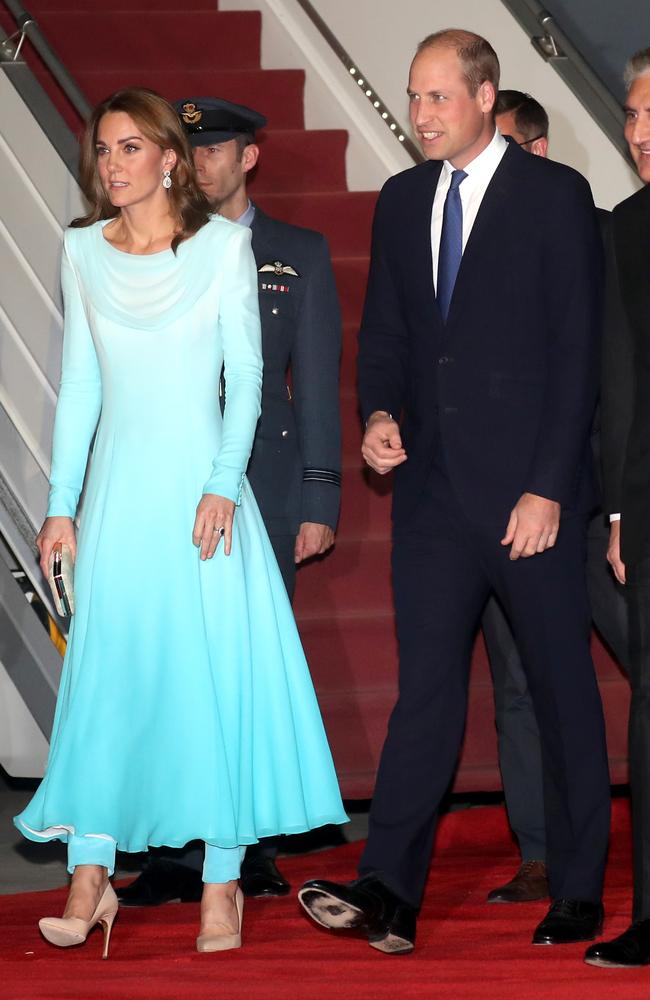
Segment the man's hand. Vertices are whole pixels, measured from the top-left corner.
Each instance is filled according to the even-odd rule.
[[[327,525],[310,522],[303,522],[300,526],[295,545],[294,558],[296,564],[315,555],[323,554],[333,545],[335,536],[331,528]]]
[[[619,583],[626,584],[626,571],[625,564],[621,561],[620,550],[620,537],[621,521],[619,519],[611,522],[610,529],[610,536],[607,554],[607,560],[612,568],[615,576]]]
[[[398,423],[385,411],[375,411],[368,420],[361,448],[363,457],[368,465],[382,476],[398,465],[407,460],[407,456],[402,444]]]
[[[554,546],[559,529],[561,508],[559,503],[530,493],[524,493],[512,510],[504,538],[500,541],[503,546],[511,545],[510,560],[516,560],[520,557],[527,558]]]

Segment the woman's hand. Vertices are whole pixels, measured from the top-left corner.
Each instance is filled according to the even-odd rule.
[[[234,502],[222,496],[211,494],[204,494],[198,506],[192,535],[194,544],[200,547],[200,557],[202,561],[213,557],[222,536],[224,540],[224,551],[226,556],[230,555],[232,539],[232,530],[235,507]]]
[[[47,517],[36,539],[36,543],[40,556],[40,567],[45,577],[49,577],[51,555],[53,546],[58,542],[67,545],[70,550],[73,562],[76,560],[76,539],[73,521],[70,517],[54,516]]]

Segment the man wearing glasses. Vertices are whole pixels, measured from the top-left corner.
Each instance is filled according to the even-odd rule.
[[[549,122],[548,116],[542,105],[529,94],[516,90],[501,89],[498,94],[495,110],[496,124],[502,134],[510,137],[527,151],[543,157],[547,157]]]

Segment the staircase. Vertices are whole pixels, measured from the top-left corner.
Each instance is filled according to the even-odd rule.
[[[93,104],[124,85],[147,85],[170,99],[213,94],[252,106],[266,115],[270,124],[259,136],[262,164],[250,188],[254,200],[272,216],[326,233],[331,248],[344,321],[341,391],[344,460],[342,512],[335,551],[299,570],[295,609],[346,798],[369,798],[389,712],[396,694],[396,652],[390,583],[390,483],[362,468],[355,384],[356,337],[366,280],[371,220],[377,192],[347,192],[345,178],[346,132],[335,130],[305,131],[303,117],[303,72],[260,69],[260,12],[219,12],[213,0],[188,0],[192,8],[179,11],[179,0],[109,0],[92,11],[80,0],[35,0],[29,5],[50,43]],[[481,639],[474,654],[467,737],[455,789],[498,789],[491,681]],[[78,133],[83,125],[31,51],[26,58],[72,129]],[[625,747],[619,719],[611,752],[618,763],[618,781],[622,776]],[[603,682],[619,675],[602,647],[595,649]],[[626,709],[618,698],[615,715]]]

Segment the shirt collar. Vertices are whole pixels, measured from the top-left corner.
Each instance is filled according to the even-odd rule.
[[[246,210],[234,221],[238,224],[250,227],[253,221],[255,213],[255,207],[249,199]]]
[[[502,135],[496,126],[494,135],[489,144],[471,161],[463,169],[466,174],[474,176],[486,172],[494,172],[504,153],[507,146],[507,142]],[[456,168],[446,159],[443,163],[443,170],[445,177],[449,177]]]

